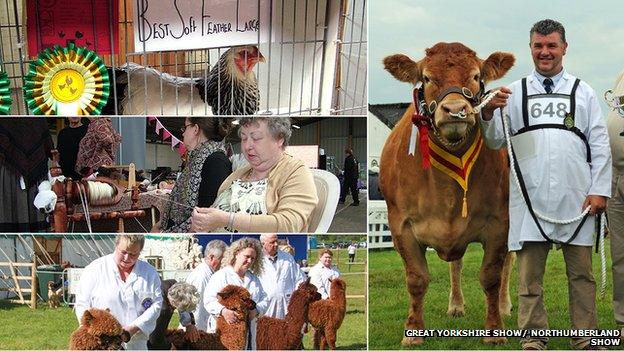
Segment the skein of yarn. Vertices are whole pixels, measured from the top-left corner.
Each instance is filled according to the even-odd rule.
[[[110,203],[112,198],[116,195],[116,189],[109,184],[102,182],[92,181],[88,181],[87,184],[90,202],[91,205],[104,205]]]

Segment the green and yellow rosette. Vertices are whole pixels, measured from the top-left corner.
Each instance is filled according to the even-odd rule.
[[[62,115],[66,116],[79,115],[99,115],[108,100],[110,91],[110,82],[108,73],[102,59],[94,52],[86,48],[78,48],[71,42],[67,47],[56,46],[45,50],[39,54],[38,59],[30,63],[29,72],[25,79],[25,84],[24,88],[26,101],[33,114],[42,115]]]
[[[6,115],[10,114],[10,110],[12,102],[10,88],[10,82],[8,76],[6,72],[0,72],[0,115]]]

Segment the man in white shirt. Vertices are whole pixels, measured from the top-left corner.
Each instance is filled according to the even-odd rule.
[[[76,296],[75,312],[79,322],[84,312],[90,308],[104,309],[109,308],[111,313],[131,336],[130,341],[124,344],[124,349],[147,349],[147,340],[149,335],[154,329],[163,302],[160,277],[154,267],[147,263],[137,260],[144,245],[144,235],[119,235],[116,240],[114,253],[97,259],[88,265],[83,271]]]
[[[330,297],[331,281],[329,280],[339,277],[340,273],[336,267],[332,266],[333,252],[328,249],[324,249],[319,252],[319,260],[317,264],[311,268],[308,274],[311,283],[315,285],[321,295],[322,299],[326,299]]]
[[[263,271],[259,278],[269,300],[268,308],[266,314],[267,315],[275,318],[284,319],[287,312],[288,304],[293,291],[305,280],[305,276],[291,255],[278,249],[278,239],[277,234],[261,234],[260,239],[264,254]]]
[[[349,263],[353,263],[354,261],[357,248],[357,247],[355,243],[356,242],[352,242],[348,248]]]
[[[512,147],[514,168],[521,182],[517,186],[510,175],[508,248],[517,253],[519,280],[518,328],[523,330],[548,329],[548,321],[544,301],[543,281],[547,257],[553,242],[562,248],[568,280],[569,308],[572,329],[583,330],[597,329],[596,301],[595,296],[596,288],[592,270],[592,249],[595,217],[605,211],[607,197],[611,197],[611,154],[605,122],[594,90],[586,83],[567,72],[563,66],[563,58],[568,46],[563,25],[556,21],[547,19],[535,23],[530,32],[530,47],[535,69],[530,75],[513,83],[507,88],[503,87],[483,109],[481,125],[487,145],[491,148]],[[545,349],[548,341],[548,337],[528,337],[521,340],[523,349]],[[589,337],[576,337],[571,339],[573,348],[582,349],[590,347]],[[583,220],[565,224],[543,218],[562,220],[577,217],[589,206],[589,212]],[[502,121],[509,118],[509,134],[513,137],[511,145],[507,145]],[[544,214],[541,218],[536,213]]]
[[[216,321],[206,312],[203,302],[203,293],[213,273],[220,269],[222,257],[227,247],[226,243],[221,240],[211,240],[206,246],[204,253],[204,260],[186,277],[186,282],[195,286],[200,298],[196,309],[193,314],[195,319],[195,325],[198,330],[203,330],[212,333],[216,331]]]

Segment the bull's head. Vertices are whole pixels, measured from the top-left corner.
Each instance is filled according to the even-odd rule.
[[[516,60],[511,53],[497,52],[493,53],[485,60],[479,59],[474,51],[460,43],[439,43],[426,50],[426,57],[417,62],[402,54],[395,54],[384,59],[385,69],[391,73],[396,79],[414,84],[421,82],[426,107],[428,111],[420,111],[420,113],[429,113],[433,119],[432,124],[435,137],[446,147],[452,150],[461,148],[468,136],[472,134],[478,121],[474,109],[483,93],[483,85],[488,82],[503,77],[513,65]]]

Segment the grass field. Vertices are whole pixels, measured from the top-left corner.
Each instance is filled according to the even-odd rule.
[[[405,277],[402,260],[395,250],[370,250],[369,255],[369,273],[370,277],[369,298],[369,349],[399,349],[403,333],[404,323],[407,316],[409,299],[405,284]],[[485,313],[485,298],[478,279],[479,270],[483,252],[480,245],[472,244],[465,255],[462,281],[466,310],[465,316],[456,318],[446,316],[449,290],[449,281],[448,264],[438,258],[434,251],[427,252],[431,280],[425,300],[424,314],[426,329],[483,329]],[[550,251],[547,263],[544,286],[545,302],[548,313],[550,329],[569,329],[567,281],[562,251]],[[509,338],[506,345],[492,346],[483,344],[480,338],[427,338],[419,349],[516,349],[520,347],[518,338]],[[611,298],[611,274],[608,270],[607,294],[603,301],[598,297],[597,304],[599,329],[615,329]],[[517,266],[512,274],[510,289],[514,309],[512,316],[504,318],[505,329],[517,329]],[[570,349],[569,338],[551,338],[548,344],[548,349]],[[594,255],[594,273],[598,287],[600,283],[600,260],[598,255]],[[607,258],[609,249],[607,240]],[[609,270],[610,261],[606,263]]]
[[[49,309],[46,303],[41,301],[37,309],[32,311],[28,306],[12,304],[0,299],[0,349],[67,349],[70,335],[79,325],[71,307],[63,306],[57,309]],[[337,343],[338,349],[366,349],[366,327],[365,298],[361,297],[347,298],[347,313],[338,334]],[[351,267],[350,272],[355,274],[347,274],[343,277],[347,284],[347,295],[365,295],[366,278],[365,273],[366,264],[356,264]],[[348,260],[346,250],[334,250],[334,263],[339,262],[338,266],[342,273],[349,273]],[[365,263],[367,250],[363,249],[356,254],[356,262]],[[305,349],[312,349],[311,331],[304,338]],[[175,314],[170,326],[175,328],[178,324]],[[309,255],[316,262],[316,251]]]

